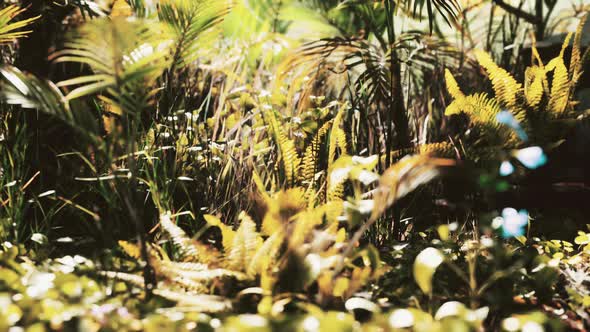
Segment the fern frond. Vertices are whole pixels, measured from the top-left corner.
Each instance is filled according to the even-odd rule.
[[[570,64],[570,80],[572,81],[572,85],[575,86],[578,80],[582,73],[583,61],[581,51],[581,43],[582,31],[588,16],[587,12],[580,20],[577,27],[575,34],[573,43]]]
[[[286,181],[289,186],[293,184],[301,161],[295,147],[295,142],[287,136],[282,127],[277,120],[273,110],[269,110],[264,113],[265,120],[269,123],[269,127],[279,151],[284,174]]]
[[[119,245],[128,256],[137,260],[141,259],[141,254],[139,246],[135,244],[125,241],[120,240],[118,243]]]
[[[544,93],[547,80],[545,70],[541,67],[537,66],[533,66],[527,68],[525,72],[525,86],[524,90],[527,103],[530,107],[534,108],[538,107],[541,102]]]
[[[435,143],[430,143],[422,144],[418,146],[399,150],[393,151],[391,153],[391,160],[398,160],[407,155],[415,154],[426,155],[433,157],[452,157],[455,153],[454,149],[452,144],[448,142],[439,142]],[[384,161],[386,156],[381,157]]]
[[[231,249],[226,255],[225,260],[225,264],[228,269],[239,271],[244,271],[248,268],[250,261],[262,243],[262,239],[261,238],[256,230],[256,225],[252,219],[244,212],[241,212],[239,216],[240,221],[240,225],[234,237]]]
[[[181,253],[181,256],[185,259],[207,264],[218,261],[219,257],[219,253],[214,249],[190,238],[186,234],[182,229],[172,222],[169,214],[162,214],[160,217],[160,223],[163,229],[170,237],[175,245]]]
[[[463,113],[467,114],[473,122],[480,123],[490,123],[495,122],[496,116],[501,110],[500,106],[495,99],[490,98],[484,93],[481,93],[472,95],[457,99],[450,104],[445,111],[445,115],[449,115]]]
[[[516,144],[519,140],[515,132],[508,127],[498,123],[496,116],[501,110],[500,106],[496,100],[488,97],[484,92],[478,94],[470,95],[463,98],[457,99],[450,104],[445,111],[445,115],[461,113],[466,113],[474,125],[484,130],[484,138],[492,140],[496,144],[506,144],[509,146]]]
[[[312,140],[306,148],[303,156],[302,163],[300,170],[300,180],[303,184],[308,186],[313,187],[317,170],[319,156],[319,152],[322,141],[329,131],[332,126],[332,119],[323,124],[314,136]]]
[[[283,233],[282,230],[274,233],[266,239],[256,252],[252,258],[250,262],[246,271],[248,275],[252,276],[259,275],[263,274],[272,264],[277,258],[280,248],[283,243],[285,239],[284,231]]]
[[[461,90],[457,82],[451,72],[447,69],[445,69],[445,80],[448,92],[454,99],[458,99],[466,96],[464,94]]]
[[[186,292],[187,291],[197,293],[207,293],[208,289],[207,285],[201,282],[197,281],[187,278],[182,275],[179,275],[165,269],[159,268],[158,272],[160,277],[161,276],[166,278],[165,282],[160,283],[166,287],[182,288],[181,289]]]
[[[344,155],[347,154],[346,135],[340,126],[344,115],[344,112],[348,106],[347,104],[343,104],[340,108],[333,122],[331,131],[330,133],[328,157],[328,171],[332,173],[334,161],[336,160],[336,152],[338,148],[340,154]],[[335,200],[339,200],[343,199],[344,190],[343,183],[332,183],[332,176],[328,176],[327,181],[327,197],[328,201]]]
[[[570,32],[565,39],[559,55],[548,63],[546,67],[546,71],[553,71],[553,78],[552,80],[550,97],[548,105],[548,111],[555,117],[560,117],[564,112],[568,106],[570,93],[570,79],[568,70],[564,62],[564,54],[565,50],[569,44],[572,35]]]
[[[40,18],[42,16],[38,16],[31,18],[11,23],[12,19],[27,10],[14,5],[10,5],[0,10],[0,44],[4,44],[13,42],[19,38],[25,37],[33,31],[29,30],[25,30],[17,31],[20,29],[25,27],[29,25]]]
[[[522,85],[515,80],[510,73],[497,65],[492,59],[489,54],[483,51],[476,51],[475,54],[479,63],[486,71],[492,83],[496,98],[498,99],[500,103],[511,110],[514,114],[516,119],[523,122],[525,114],[518,109],[518,97],[521,92],[522,94]]]
[[[339,201],[343,200],[344,196],[344,182],[348,179],[348,175],[344,176],[341,175],[345,170],[341,168],[334,168],[328,171],[327,181],[326,198],[326,202],[335,201]]]

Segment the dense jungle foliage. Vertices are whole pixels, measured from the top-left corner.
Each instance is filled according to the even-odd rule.
[[[554,331],[590,330],[590,20],[586,20],[590,2],[583,0],[5,0],[0,8],[0,330],[7,331]]]

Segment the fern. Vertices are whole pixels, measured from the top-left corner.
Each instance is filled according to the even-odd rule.
[[[453,147],[451,143],[445,142],[441,142],[437,143],[431,143],[421,144],[415,147],[400,150],[392,151],[391,154],[391,160],[398,160],[407,155],[416,154],[433,156],[434,157],[452,157],[455,152]],[[384,161],[386,156],[381,156]]]
[[[347,154],[346,141],[346,136],[344,131],[340,128],[345,109],[347,108],[347,104],[343,104],[340,108],[333,122],[329,140],[328,163],[328,172],[333,172],[333,164],[336,159],[336,152],[338,148],[341,154]],[[338,183],[333,183],[331,176],[328,176],[327,183],[327,201],[335,200],[339,200],[343,199],[343,192],[344,190],[342,182]]]
[[[541,102],[547,83],[545,69],[541,67],[537,66],[533,66],[526,69],[525,74],[525,86],[524,91],[527,103],[531,108],[535,108],[539,106]]]
[[[263,243],[252,257],[250,262],[246,271],[248,275],[261,275],[267,271],[271,265],[273,261],[275,261],[279,253],[280,248],[285,240],[284,236],[285,236],[282,230],[278,230],[268,237]]]
[[[570,80],[572,81],[572,85],[575,86],[582,74],[582,69],[584,64],[584,60],[581,53],[581,43],[582,31],[588,17],[588,12],[581,18],[576,30],[573,43],[570,64]]]
[[[333,121],[331,120],[323,124],[314,136],[312,140],[308,145],[305,150],[300,171],[300,181],[305,185],[313,189],[315,182],[315,178],[319,161],[319,154],[320,148],[322,141],[329,131],[332,125]]]
[[[551,120],[558,119],[562,120],[575,118],[573,111],[575,103],[571,101],[576,82],[580,76],[583,60],[580,48],[580,34],[586,17],[584,17],[578,26],[574,40],[569,71],[565,63],[564,54],[573,34],[568,34],[564,41],[559,55],[544,65],[533,41],[532,50],[532,62],[536,64],[527,68],[525,72],[524,88],[505,70],[497,66],[486,52],[476,51],[476,56],[481,66],[485,68],[492,83],[495,94],[493,99],[484,94],[463,95],[451,73],[446,71],[445,76],[449,92],[454,99],[445,110],[446,115],[465,113],[481,134],[476,143],[485,142],[488,146],[467,147],[473,153],[471,158],[475,160],[485,159],[493,155],[495,150],[507,147],[515,147],[520,144],[519,136],[525,139],[533,139],[539,144],[553,143],[563,137],[564,125],[572,122],[556,122]],[[503,108],[507,108],[518,122],[507,126],[499,124],[496,117]]]
[[[464,93],[461,90],[457,82],[451,73],[448,69],[445,69],[445,80],[448,92],[455,99],[459,99],[465,97]]]
[[[187,260],[208,264],[218,262],[219,258],[219,253],[215,250],[194,240],[189,238],[183,230],[172,222],[168,214],[162,214],[160,217],[160,224],[165,232],[169,235],[173,242],[180,251],[183,258]]]
[[[128,256],[135,259],[139,259],[141,258],[141,254],[140,249],[137,245],[126,241],[118,241],[119,245]]]
[[[281,163],[283,167],[284,174],[288,187],[294,184],[300,163],[300,159],[295,147],[295,143],[292,139],[288,138],[282,127],[277,120],[273,110],[269,110],[264,113],[265,120],[269,123],[269,130],[273,137],[275,143],[278,147]]]
[[[553,77],[551,89],[551,94],[548,106],[550,112],[552,112],[555,117],[560,117],[565,111],[568,105],[570,93],[570,76],[567,68],[564,62],[564,53],[572,36],[570,32],[567,36],[564,42],[561,50],[559,56],[549,62],[546,67],[547,72],[553,71]]]
[[[499,102],[512,111],[516,119],[520,121],[524,120],[525,116],[524,112],[520,108],[518,97],[521,92],[522,94],[522,85],[515,80],[510,73],[496,65],[495,63],[487,53],[482,51],[476,51],[476,57],[481,66],[484,67],[489,76],[494,89],[495,95]]]
[[[256,230],[256,226],[252,219],[248,215],[241,211],[239,218],[240,220],[240,225],[233,239],[231,250],[226,255],[226,264],[227,268],[239,271],[246,271],[250,261],[262,243],[261,239]]]

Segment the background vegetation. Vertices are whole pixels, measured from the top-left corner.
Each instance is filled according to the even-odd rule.
[[[561,331],[590,329],[590,249],[588,163],[590,95],[588,2],[581,0],[164,0],[28,1],[4,1],[0,10],[0,312],[0,329],[14,331],[218,330],[222,331],[269,330]]]

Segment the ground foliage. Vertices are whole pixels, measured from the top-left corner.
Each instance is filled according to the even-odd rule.
[[[8,1],[0,8],[0,243],[0,329],[12,331],[155,331],[159,330],[264,331],[402,331],[544,331],[590,329],[590,232],[588,207],[575,203],[589,199],[586,155],[587,151],[589,103],[587,3],[572,1],[467,1],[159,0],[73,1]]]

